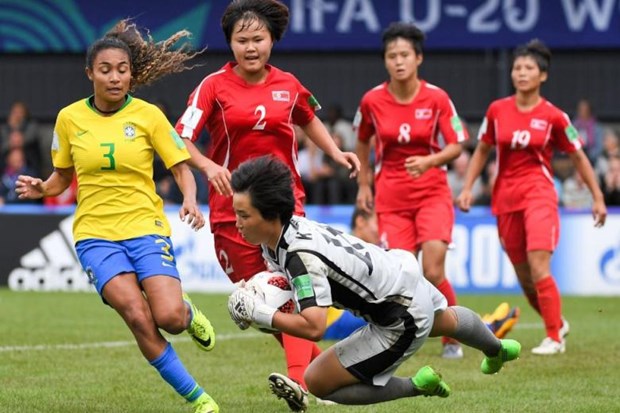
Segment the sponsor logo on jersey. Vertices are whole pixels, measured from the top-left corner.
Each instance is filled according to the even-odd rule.
[[[290,95],[289,91],[272,91],[272,97],[273,101],[286,102],[290,102]]]
[[[575,127],[571,124],[570,124],[565,128],[565,132],[569,140],[569,141],[574,142],[578,141],[579,135],[579,133]]]
[[[308,99],[308,104],[312,107],[313,107],[315,111],[321,109],[321,106],[318,101],[315,97],[311,95]]]
[[[363,119],[363,116],[360,108],[358,108],[356,112],[355,116],[352,123],[354,128],[359,128]]]
[[[428,108],[423,108],[419,109],[415,109],[415,119],[418,120],[427,120],[432,118],[433,113],[432,109]]]
[[[547,129],[548,123],[546,120],[533,118],[530,123],[530,128],[535,130],[539,130],[543,131]]]
[[[59,149],[59,138],[57,133],[54,129],[53,133],[53,137],[51,145],[51,150],[54,151],[58,151]]]
[[[132,140],[135,138],[136,134],[136,127],[134,123],[128,122],[123,125],[123,131],[124,135],[127,140]]]
[[[202,117],[203,111],[198,108],[193,106],[189,106],[186,110],[182,116],[181,120],[181,124],[192,129],[196,129],[199,122]]]
[[[310,276],[311,275],[305,275],[297,276],[291,280],[297,294],[298,299],[302,300],[306,298],[310,298],[314,296],[314,291],[312,286],[312,282]]]
[[[176,145],[178,149],[184,149],[187,147],[186,146],[183,140],[179,135],[177,131],[174,128],[169,131],[169,132]]]
[[[462,123],[460,119],[456,114],[455,116],[451,117],[450,121],[453,129],[456,133],[460,133],[463,131],[463,127]]]

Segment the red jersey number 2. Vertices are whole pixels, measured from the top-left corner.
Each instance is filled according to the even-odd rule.
[[[259,115],[259,118],[257,122],[252,129],[255,130],[264,130],[266,125],[266,121],[264,120],[266,115],[266,109],[264,105],[258,105],[255,110],[254,113],[255,115]]]

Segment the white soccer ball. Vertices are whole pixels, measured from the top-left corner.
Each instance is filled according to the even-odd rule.
[[[246,282],[246,288],[252,289],[259,295],[264,298],[266,304],[271,307],[279,310],[285,313],[294,313],[296,309],[293,290],[285,274],[277,272],[263,271],[258,273]],[[268,328],[264,326],[259,326],[252,322],[252,326],[262,332],[273,334],[278,330]]]

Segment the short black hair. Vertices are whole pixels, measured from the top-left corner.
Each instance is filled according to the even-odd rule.
[[[425,34],[416,26],[414,24],[402,22],[394,22],[387,27],[383,33],[382,38],[382,56],[385,56],[387,44],[398,38],[402,38],[406,40],[410,41],[417,55],[422,55],[422,51],[423,43],[425,39]]]
[[[513,53],[513,63],[519,57],[531,56],[535,60],[541,72],[548,72],[551,60],[551,52],[543,42],[538,39],[534,39],[526,44],[518,46]]]
[[[374,214],[372,213],[362,209],[356,206],[351,217],[350,227],[353,232],[356,228],[356,222],[357,218],[361,216],[363,219],[368,220]]]
[[[258,210],[263,218],[269,221],[273,221],[279,218],[282,224],[287,223],[293,215],[295,204],[292,176],[289,167],[277,158],[271,155],[266,155],[245,161],[232,173],[231,186],[235,193],[247,192],[250,197],[252,206]]]
[[[224,13],[221,20],[221,26],[228,44],[230,44],[234,27],[239,20],[243,20],[243,27],[247,27],[252,22],[256,20],[264,24],[275,42],[279,41],[283,36],[288,26],[289,20],[289,10],[287,6],[279,1],[275,0],[234,0],[229,4]]]

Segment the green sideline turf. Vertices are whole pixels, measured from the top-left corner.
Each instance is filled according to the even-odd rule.
[[[192,412],[191,408],[176,395],[141,356],[128,330],[117,315],[102,303],[96,294],[13,292],[0,288],[0,413],[145,412]],[[618,327],[620,320],[620,300],[616,297],[564,297],[564,313],[571,325],[566,354],[552,357],[531,356],[530,349],[538,344],[544,335],[541,321],[521,296],[459,296],[460,303],[482,313],[491,311],[503,300],[522,308],[521,320],[509,336],[523,343],[522,357],[495,376],[484,376],[478,371],[482,355],[473,349],[465,348],[465,358],[459,361],[443,360],[440,356],[440,343],[438,339],[429,340],[420,352],[400,367],[398,375],[413,375],[421,365],[430,364],[441,372],[454,392],[449,398],[410,398],[367,407],[318,406],[312,397],[309,412],[343,413],[348,412],[440,412],[620,412],[620,351]],[[207,315],[215,326],[218,336],[216,348],[210,353],[201,352],[185,335],[177,336],[174,345],[178,354],[196,378],[218,402],[223,413],[288,412],[287,405],[270,394],[266,378],[271,371],[284,372],[285,366],[281,350],[274,339],[253,329],[241,333],[227,315],[225,295],[192,294],[193,300]]]

